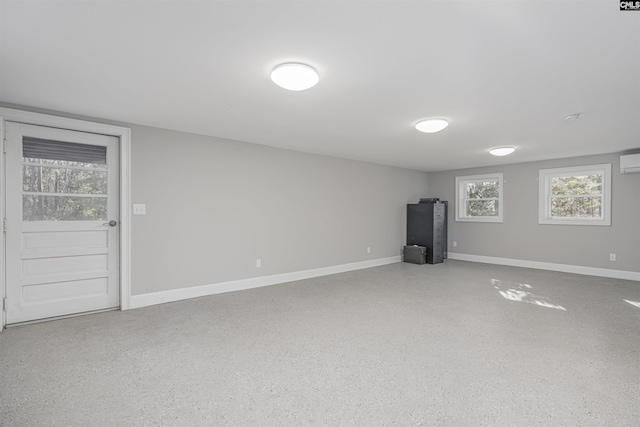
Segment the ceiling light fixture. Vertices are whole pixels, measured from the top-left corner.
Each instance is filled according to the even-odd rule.
[[[506,147],[500,147],[490,148],[489,153],[495,156],[505,156],[510,154],[514,152],[516,148],[508,146]]]
[[[319,80],[319,75],[313,68],[305,64],[293,63],[286,63],[277,66],[271,73],[271,78],[274,83],[285,89],[293,91],[300,91],[308,89],[316,85]]]
[[[426,133],[433,133],[438,132],[446,128],[449,124],[447,120],[443,119],[426,119],[419,122],[415,125],[415,128],[420,131]]]

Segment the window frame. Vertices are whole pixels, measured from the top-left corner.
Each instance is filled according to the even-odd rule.
[[[455,221],[462,222],[502,223],[504,222],[503,217],[504,200],[503,173],[492,173],[466,176],[455,176],[456,207],[455,212]],[[498,204],[498,211],[496,216],[469,216],[466,209],[467,203],[465,187],[467,183],[475,182],[488,181],[486,180],[497,181],[499,194],[497,198],[491,198],[491,200],[497,200]],[[488,199],[476,199],[479,200],[490,200]]]
[[[579,166],[544,169],[540,169],[538,178],[539,184],[538,223],[542,225],[577,225],[600,226],[611,226],[611,164],[597,164],[595,165],[585,165]],[[603,174],[602,191],[601,217],[597,218],[588,218],[570,217],[564,218],[551,216],[551,202],[552,198],[551,189],[551,179],[558,177],[565,177],[587,175],[593,175],[596,174]]]

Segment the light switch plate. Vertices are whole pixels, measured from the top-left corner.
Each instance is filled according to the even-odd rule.
[[[133,207],[133,214],[136,215],[145,215],[146,213],[146,205],[144,204],[134,204]]]

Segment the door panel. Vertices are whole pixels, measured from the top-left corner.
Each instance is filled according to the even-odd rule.
[[[62,299],[92,296],[99,296],[108,292],[108,278],[104,278],[47,283],[39,285],[24,286],[22,296],[24,303],[31,304]]]
[[[77,246],[84,247],[102,247],[106,248],[107,242],[107,230],[101,230],[97,231],[74,231],[62,232],[32,233],[23,233],[23,249],[41,253],[48,249],[63,248],[73,248]]]
[[[118,220],[118,139],[114,137],[17,123],[7,123],[6,184],[7,228],[6,253],[8,324],[118,307],[119,303],[119,269],[118,265],[119,227],[108,225],[110,220]]]

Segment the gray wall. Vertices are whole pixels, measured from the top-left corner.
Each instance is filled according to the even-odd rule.
[[[132,216],[132,294],[139,294],[337,265],[400,255],[405,241],[406,203],[416,202],[427,194],[427,173],[291,151],[246,143],[140,126],[130,125],[132,129],[132,202],[146,204],[146,216]],[[255,260],[262,259],[262,268],[255,268]]]
[[[429,173],[429,197],[439,197],[452,203],[449,213],[449,251],[462,254],[477,255],[639,272],[640,266],[640,174],[619,174],[619,154],[592,156],[460,170]],[[538,173],[539,169],[603,163],[612,163],[612,226],[538,225]],[[504,175],[504,223],[477,223],[455,222],[455,177],[502,171]],[[609,253],[617,254],[617,262],[609,261]],[[452,247],[452,241],[457,241],[457,248]]]
[[[427,173],[418,171],[304,153],[247,143],[130,124],[5,103],[0,103],[2,107],[110,124],[131,128],[132,203],[146,204],[146,216],[132,215],[131,266],[133,295],[338,265],[401,255],[406,236],[406,204],[416,202],[427,194]],[[262,259],[262,268],[254,267],[257,258]]]
[[[619,174],[619,154],[605,155],[430,173],[422,172],[291,151],[246,143],[28,108],[0,103],[2,106],[131,127],[132,131],[132,202],[147,204],[147,216],[132,216],[132,294],[139,294],[337,265],[400,255],[405,239],[405,203],[414,203],[421,197],[439,197],[452,203],[449,213],[449,251],[457,253],[640,272],[640,174]],[[600,163],[612,163],[612,225],[608,227],[538,225],[538,169]],[[455,176],[503,171],[505,181],[504,224],[454,222]],[[617,253],[617,262],[609,262],[609,253]],[[254,267],[257,258],[262,259],[262,268]]]

